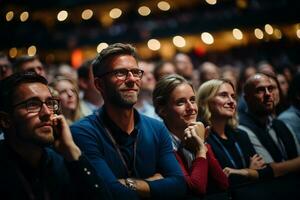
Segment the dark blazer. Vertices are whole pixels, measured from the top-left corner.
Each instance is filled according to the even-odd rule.
[[[31,195],[35,196],[38,199],[46,199],[45,196],[50,197],[47,199],[56,200],[105,199],[112,199],[110,192],[100,177],[95,176],[95,172],[93,168],[86,158],[82,155],[78,161],[69,162],[65,162],[61,156],[49,148],[45,148],[39,169],[34,169],[7,145],[5,141],[0,141],[0,199],[11,200],[16,200],[20,199],[25,200],[31,200]]]

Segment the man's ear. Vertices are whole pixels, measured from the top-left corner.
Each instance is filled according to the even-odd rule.
[[[9,114],[5,112],[1,111],[0,112],[0,125],[1,129],[8,129],[11,125],[11,120]]]
[[[100,91],[101,95],[103,92],[103,86],[104,88],[103,80],[97,77],[95,77],[94,80],[94,84],[98,91]]]

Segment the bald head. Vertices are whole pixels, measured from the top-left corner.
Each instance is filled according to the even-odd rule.
[[[270,114],[274,111],[275,107],[274,94],[275,89],[269,77],[263,74],[258,73],[250,77],[246,82],[244,86],[244,96],[248,106],[249,111],[250,111],[258,115],[266,115]]]
[[[260,73],[256,73],[258,74],[255,74],[249,77],[246,81],[244,85],[244,92],[245,94],[249,94],[253,93],[254,89],[255,89],[255,85],[262,79],[267,78],[267,79],[269,78],[265,75]]]

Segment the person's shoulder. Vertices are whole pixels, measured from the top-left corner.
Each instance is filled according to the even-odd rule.
[[[97,118],[97,114],[95,113],[92,114],[82,118],[79,120],[73,123],[70,127],[70,128],[72,132],[72,133],[79,129],[80,130],[85,130],[94,129],[92,128],[97,127],[98,122]]]
[[[282,120],[290,120],[292,118],[297,117],[296,111],[297,112],[294,107],[290,106],[287,110],[283,111],[277,118],[277,119]]]
[[[140,121],[142,125],[150,126],[159,127],[164,127],[164,123],[161,121],[157,119],[147,116],[143,114],[139,113],[140,117]]]

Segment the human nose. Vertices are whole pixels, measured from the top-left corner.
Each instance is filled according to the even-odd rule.
[[[186,106],[187,104],[187,109],[190,110],[195,109],[195,103],[191,101],[188,100]]]
[[[74,95],[74,91],[70,89],[71,90],[68,90],[66,91],[68,96],[71,97]]]
[[[49,108],[45,103],[44,101],[42,104],[39,112],[41,116],[50,116],[51,115],[53,111],[49,109]]]
[[[125,80],[131,80],[131,81],[136,79],[136,78],[130,70],[129,70],[126,76]]]

